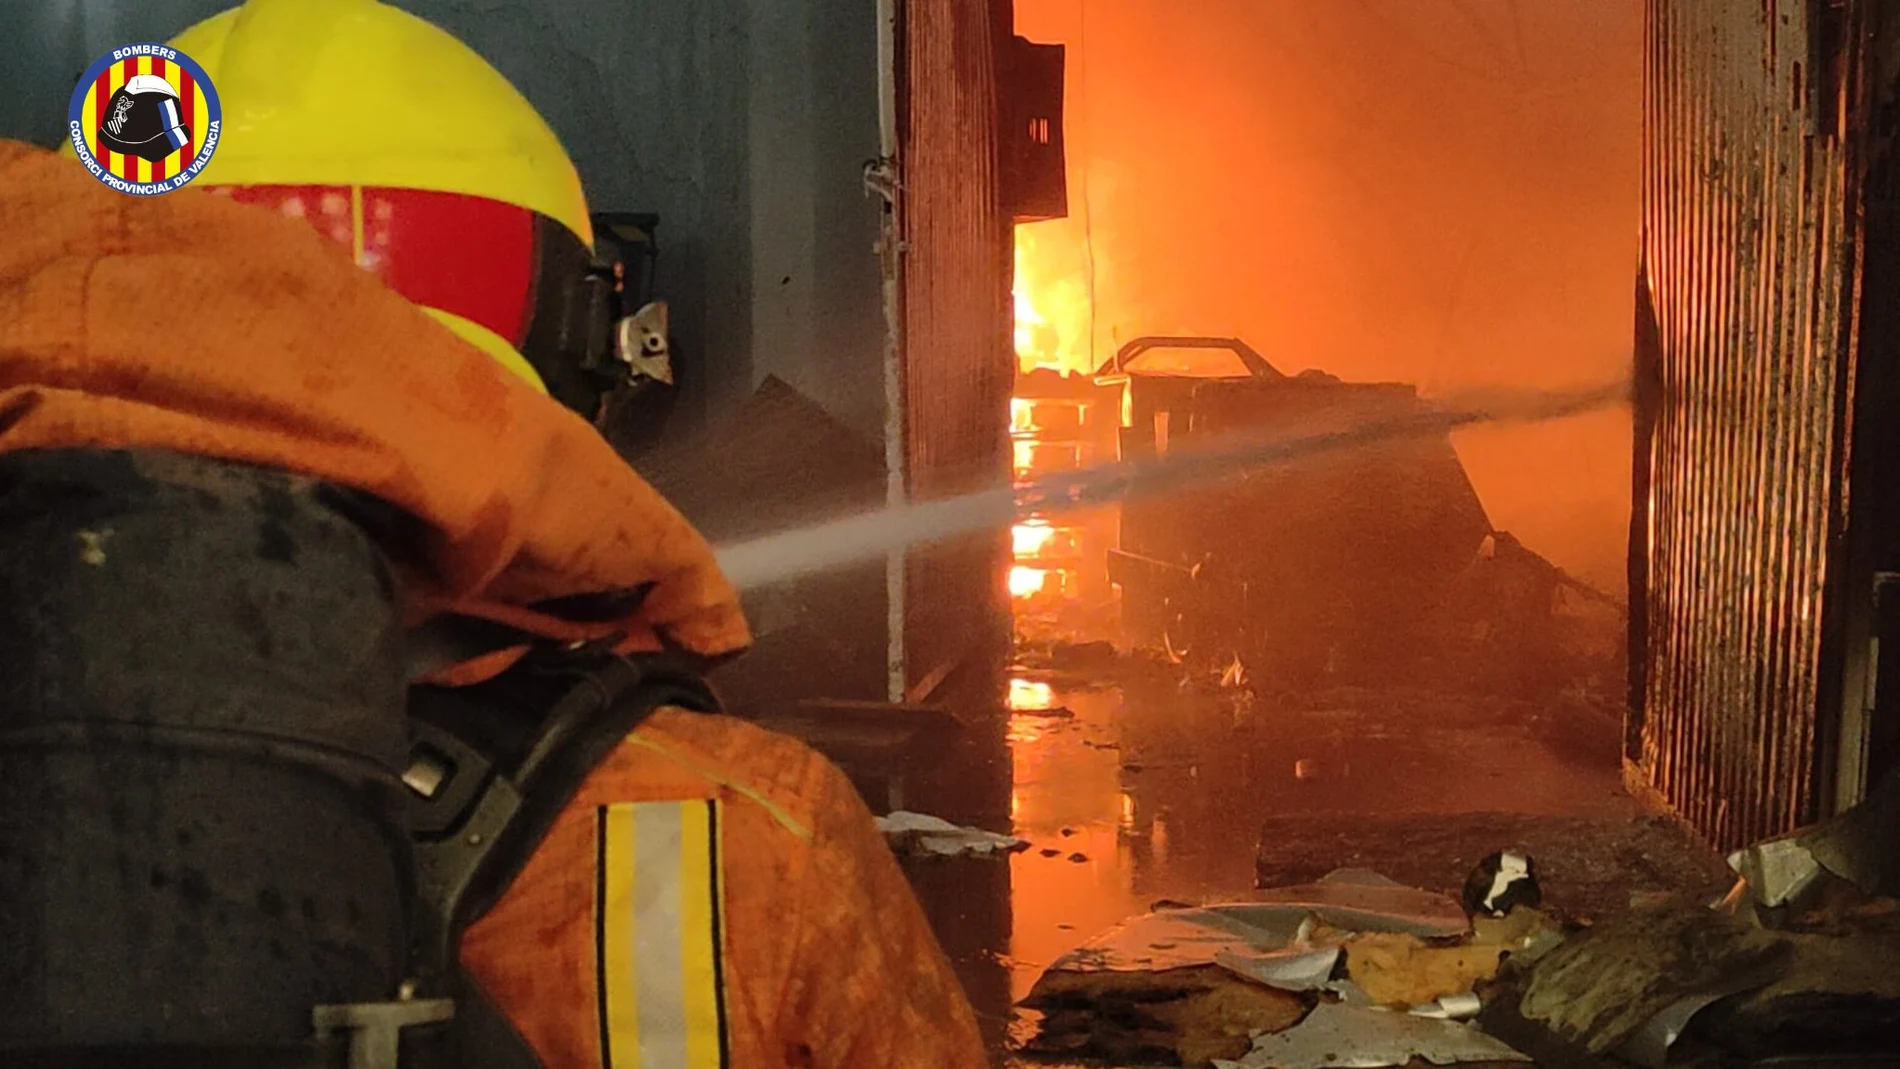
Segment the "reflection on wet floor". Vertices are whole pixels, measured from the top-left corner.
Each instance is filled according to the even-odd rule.
[[[1509,813],[1624,821],[1638,812],[1621,787],[1616,721],[1599,711],[1414,693],[1345,691],[1269,705],[1212,685],[1185,687],[1167,666],[1121,658],[1085,675],[1020,672],[1008,680],[1009,823],[1032,847],[1005,862],[973,859],[929,863],[917,876],[921,895],[998,1040],[1014,1006],[1050,962],[1101,931],[1164,900],[1198,902],[1245,897],[1254,886],[1263,825],[1297,815],[1300,841],[1279,854],[1267,843],[1265,867],[1315,875],[1347,862],[1375,867],[1406,862],[1407,842],[1380,837],[1368,825],[1401,816]]]
[[[1012,998],[1021,999],[1041,968],[1085,936],[1143,909],[1134,882],[1136,801],[1123,787],[1118,720],[1122,702],[1118,690],[1055,693],[1046,683],[1011,681],[1009,739],[1013,757],[1011,816],[1015,834],[1032,842],[1032,848],[1011,858],[1012,913],[1009,949]]]

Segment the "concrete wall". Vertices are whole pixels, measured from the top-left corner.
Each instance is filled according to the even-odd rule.
[[[672,303],[676,338],[688,370],[689,410],[726,410],[769,373],[791,382],[868,438],[882,435],[882,324],[876,255],[877,205],[860,192],[861,166],[878,154],[874,4],[869,0],[577,0],[398,0],[400,5],[454,33],[495,64],[547,118],[575,159],[596,210],[656,211],[661,217],[660,289]],[[8,43],[9,61],[0,65],[0,136],[52,144],[59,141],[72,80],[101,52],[132,40],[160,40],[229,5],[230,0],[39,0],[0,5],[0,40]]]

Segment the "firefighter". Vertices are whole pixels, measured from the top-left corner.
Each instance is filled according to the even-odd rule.
[[[144,375],[136,405],[112,394],[116,360],[135,360],[96,331],[76,346],[55,343],[28,301],[14,326],[0,326],[8,420],[0,428],[0,453],[63,447],[162,446],[275,465],[348,482],[434,524],[425,589],[492,626],[410,692],[411,718],[451,728],[486,717],[537,730],[580,696],[606,692],[635,639],[713,655],[743,643],[743,622],[703,543],[628,470],[607,472],[579,422],[547,415],[554,402],[476,380],[455,354],[473,346],[509,375],[591,417],[598,404],[600,356],[573,341],[601,333],[576,328],[591,265],[588,209],[573,165],[551,130],[497,71],[441,29],[376,0],[253,0],[188,29],[171,43],[201,64],[223,98],[223,139],[196,189],[140,200],[98,190],[79,232],[115,235],[91,256],[136,254],[139,239],[216,225],[267,238],[292,225],[255,216],[262,210],[301,218],[440,325],[409,327],[375,300],[334,280],[296,283],[327,306],[299,310],[289,323],[254,324],[253,338],[307,348],[311,323],[339,324],[318,341],[335,352],[331,366],[294,371],[261,355],[253,376],[229,360]],[[493,1050],[524,1046],[543,1069],[750,1067],[976,1067],[987,1062],[971,1009],[905,880],[848,780],[805,745],[723,716],[690,711],[668,701],[593,757],[491,900],[459,932],[459,965],[505,1027]],[[325,268],[226,244],[178,260],[244,289],[243,278],[318,277]],[[35,163],[0,154],[9,197],[31,199],[46,183]],[[168,278],[202,308],[221,309],[248,298]],[[15,250],[36,277],[65,278],[43,244]],[[338,369],[387,366],[392,398]],[[370,343],[349,324],[352,313],[385,325]],[[441,769],[404,782],[428,796]],[[45,204],[20,207],[9,222],[26,227]],[[522,462],[496,460],[500,444],[528,453]],[[584,605],[573,588],[598,588],[604,601]]]

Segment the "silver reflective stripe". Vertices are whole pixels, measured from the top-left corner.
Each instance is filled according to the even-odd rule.
[[[602,1064],[609,1069],[721,1069],[727,1058],[721,981],[720,894],[717,802],[702,799],[676,802],[629,803],[599,809],[600,861],[598,932]]]
[[[682,975],[681,842],[681,809],[679,805],[655,804],[635,807],[636,885],[635,965],[642,1069],[687,1069],[686,1033],[680,979]]]

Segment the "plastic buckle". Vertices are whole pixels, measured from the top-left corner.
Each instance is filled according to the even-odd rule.
[[[316,1006],[313,1011],[313,1024],[319,1039],[326,1039],[339,1032],[350,1032],[349,1069],[399,1069],[402,1032],[409,1028],[448,1021],[455,1016],[455,1002],[450,999],[414,999],[406,989],[403,998],[392,1002]]]
[[[558,676],[585,675],[607,663],[624,659],[615,650],[626,638],[625,632],[614,632],[595,639],[566,642],[552,642],[536,644],[522,659],[522,667],[533,674],[543,676]]]

